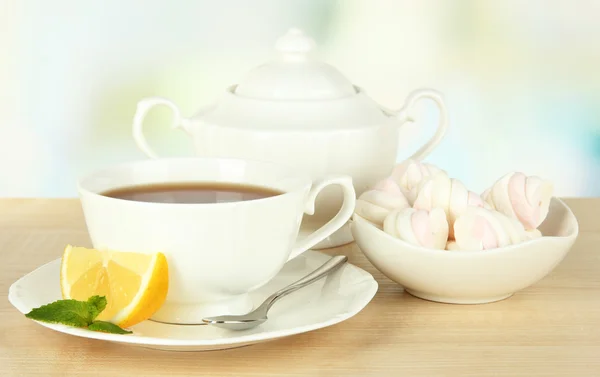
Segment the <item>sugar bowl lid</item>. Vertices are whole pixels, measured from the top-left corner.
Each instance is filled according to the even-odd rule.
[[[251,70],[235,88],[235,94],[242,97],[267,100],[326,100],[342,98],[356,94],[356,89],[348,79],[334,67],[316,59],[314,55],[315,41],[299,29],[293,28],[275,42],[275,55],[274,59]]]
[[[290,29],[287,33],[278,39],[275,45],[275,55],[273,59],[249,71],[239,83],[228,88],[216,103],[196,115],[207,123],[223,126],[250,129],[307,130],[361,128],[380,124],[390,119],[380,106],[371,99],[335,68],[315,57],[315,41],[298,29]]]

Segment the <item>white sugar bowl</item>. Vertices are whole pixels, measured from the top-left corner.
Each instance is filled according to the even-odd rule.
[[[196,156],[229,157],[276,162],[306,171],[314,180],[332,174],[344,174],[352,177],[357,195],[390,173],[396,162],[401,126],[411,120],[410,110],[417,100],[425,98],[433,100],[439,107],[439,124],[435,135],[410,158],[421,160],[437,146],[446,132],[447,124],[447,111],[440,94],[433,90],[417,90],[410,94],[399,111],[386,110],[369,98],[363,89],[354,85],[336,69],[314,57],[315,42],[298,29],[292,29],[276,41],[274,59],[251,70],[241,82],[226,89],[215,103],[200,110],[190,118],[182,117],[177,106],[167,99],[156,97],[143,99],[138,104],[133,124],[133,135],[138,146],[148,157],[157,158],[143,135],[143,121],[148,111],[154,106],[165,105],[173,111],[172,128],[181,128],[193,138]],[[318,213],[303,221],[303,229],[316,227],[329,220],[342,205],[342,193],[336,186],[322,192],[317,201]],[[331,247],[349,242],[353,239],[348,229],[344,228],[318,247]]]

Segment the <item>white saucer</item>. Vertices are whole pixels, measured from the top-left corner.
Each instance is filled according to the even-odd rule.
[[[378,285],[369,273],[351,264],[347,264],[335,273],[298,291],[283,298],[275,304],[269,313],[269,320],[257,328],[240,332],[229,331],[206,325],[172,325],[149,321],[145,321],[132,327],[133,334],[127,335],[108,334],[56,324],[39,323],[50,329],[72,335],[134,345],[150,348],[177,351],[202,351],[233,348],[262,342],[319,329],[336,324],[354,316],[366,306],[376,293]],[[54,260],[21,278],[10,287],[9,300],[20,312],[27,313],[33,308],[61,299],[59,276],[60,260]],[[269,283],[251,294],[253,302],[257,305],[270,294],[307,274],[328,260],[329,256],[315,251],[308,251],[295,259],[287,263],[277,276]]]

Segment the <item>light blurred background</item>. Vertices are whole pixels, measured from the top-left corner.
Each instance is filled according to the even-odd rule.
[[[600,0],[525,1],[441,0],[414,1],[378,0],[252,0],[191,1],[127,0],[82,1],[78,0],[0,0],[0,196],[74,197],[77,176],[116,162],[144,158],[131,139],[131,122],[138,99],[156,94],[176,101],[186,116],[215,99],[225,88],[240,79],[245,72],[269,58],[274,41],[290,27],[301,27],[318,41],[321,57],[335,66],[386,108],[399,108],[410,90],[429,86],[444,93],[450,112],[450,133],[429,159],[479,192],[503,174],[514,169],[553,180],[559,196],[600,196]],[[149,142],[163,155],[190,155],[191,143],[183,133],[168,130],[168,111],[155,110],[148,121]],[[431,135],[436,121],[434,106],[423,105],[412,143],[398,154],[399,162]]]

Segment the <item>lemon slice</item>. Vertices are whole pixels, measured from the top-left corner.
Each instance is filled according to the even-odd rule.
[[[96,319],[100,320],[109,321],[121,327],[129,327],[150,318],[163,304],[167,296],[169,278],[167,260],[162,253],[147,254],[111,251],[101,251],[68,245],[64,251],[61,264],[60,280],[63,299],[74,299],[84,301],[94,295],[106,296],[107,306]]]

